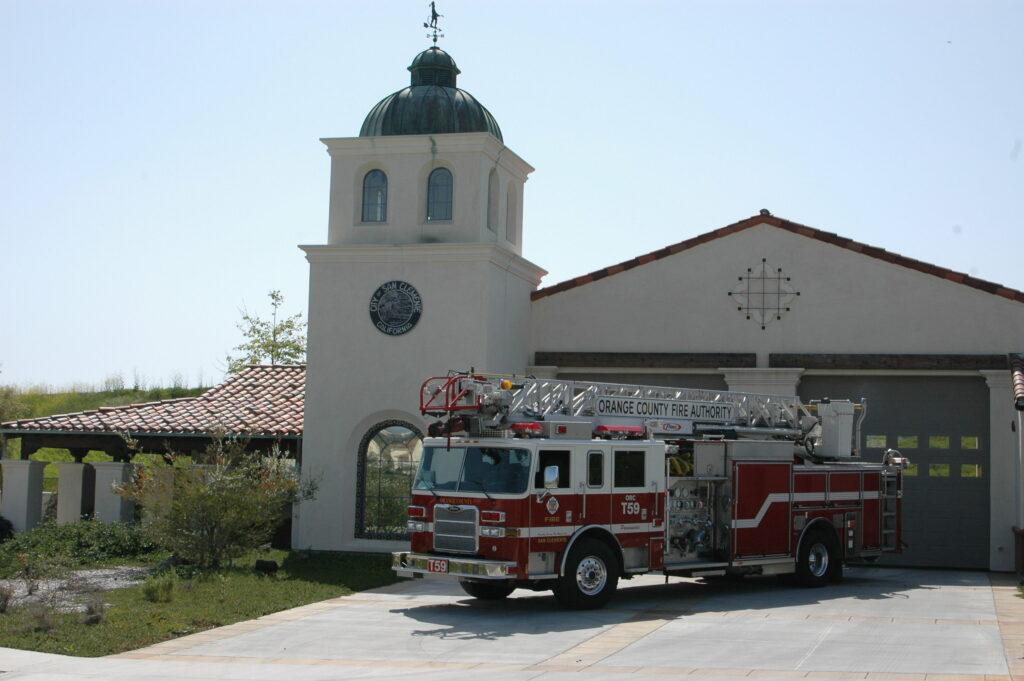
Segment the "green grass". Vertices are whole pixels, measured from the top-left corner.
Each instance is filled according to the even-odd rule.
[[[106,592],[106,601],[111,604],[104,621],[95,625],[84,625],[81,614],[58,614],[53,617],[54,627],[51,631],[33,631],[33,614],[21,608],[0,616],[0,646],[78,656],[101,656],[138,648],[176,637],[261,616],[282,610],[395,582],[397,578],[390,569],[389,557],[380,555],[318,553],[307,555],[292,552],[268,551],[258,557],[276,559],[283,566],[275,576],[261,576],[252,571],[255,555],[231,569],[176,582],[171,602],[152,602],[144,598],[142,586]]]

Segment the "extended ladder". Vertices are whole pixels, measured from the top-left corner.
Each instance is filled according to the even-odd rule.
[[[708,389],[671,387],[540,378],[525,378],[454,372],[447,376],[429,378],[422,386],[420,403],[421,413],[437,416],[463,413],[503,419],[567,417],[584,418],[605,423],[631,423],[643,425],[653,432],[674,432],[684,434],[716,428],[742,432],[756,432],[797,439],[818,421],[812,415],[814,405],[803,405],[797,397]]]

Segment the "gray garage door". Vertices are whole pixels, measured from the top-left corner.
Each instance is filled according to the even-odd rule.
[[[910,458],[912,466],[905,474],[903,539],[909,545],[901,556],[887,556],[882,561],[888,564],[965,568],[987,568],[989,564],[989,392],[983,378],[804,376],[799,391],[803,400],[831,397],[838,399],[867,397],[869,414],[863,425],[861,443],[864,460],[878,461],[886,447],[897,449]]]

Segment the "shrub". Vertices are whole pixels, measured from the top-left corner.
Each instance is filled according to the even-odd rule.
[[[0,515],[0,543],[6,542],[14,536],[14,529],[12,523],[7,519]]]
[[[170,570],[165,573],[147,578],[142,586],[143,598],[147,601],[156,603],[161,602],[166,603],[172,601],[175,585],[177,580],[174,571]]]
[[[29,630],[36,632],[51,632],[55,626],[55,610],[50,602],[43,601],[39,601],[28,604],[25,608],[25,612],[28,614],[29,622]]]
[[[94,625],[98,624],[104,620],[107,612],[108,606],[102,593],[98,592],[91,592],[85,597],[83,617],[82,620],[85,625]]]
[[[56,521],[58,502],[58,493],[54,491],[49,493],[42,511],[42,518],[43,522]]]
[[[196,457],[202,465],[185,468],[138,469],[132,480],[118,491],[144,508],[143,529],[150,540],[200,569],[219,567],[268,542],[277,526],[296,501],[312,498],[317,487],[313,482],[301,483],[291,462],[275,449],[270,453],[249,451],[246,440],[225,437],[217,433],[203,455]]]
[[[46,568],[38,570],[39,574],[47,574],[56,570],[119,560],[142,557],[159,550],[136,525],[115,523],[106,524],[92,519],[64,525],[57,525],[51,522],[41,524],[29,531],[15,535],[12,539],[0,545],[0,576],[13,576],[22,569],[22,557],[36,565],[43,564]]]
[[[0,588],[0,614],[6,613],[8,610],[14,598],[14,590],[11,586],[3,585]]]
[[[44,557],[34,555],[27,553],[19,553],[16,557],[18,566],[17,577],[24,582],[27,596],[31,596],[37,592],[39,588],[39,580],[50,571],[47,563]]]

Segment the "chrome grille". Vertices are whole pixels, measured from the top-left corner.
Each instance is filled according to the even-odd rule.
[[[478,529],[477,525],[478,510],[475,506],[437,505],[434,509],[434,548],[438,551],[447,551],[461,553],[477,553],[477,546]]]

